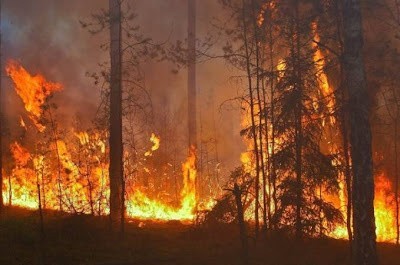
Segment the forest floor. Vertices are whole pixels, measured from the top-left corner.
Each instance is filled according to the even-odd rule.
[[[185,225],[178,222],[169,222],[161,224],[150,222],[129,221],[126,225],[125,233],[123,238],[110,232],[107,218],[86,216],[69,215],[52,212],[45,212],[45,236],[43,240],[39,234],[38,212],[14,208],[6,208],[0,220],[0,265],[7,265],[105,265],[209,265],[241,265],[242,261],[238,230],[236,226],[221,226],[211,229]],[[259,239],[255,246],[253,239],[249,239],[250,255],[249,265],[344,265],[349,264],[348,242],[339,240],[327,239],[308,239],[299,244],[291,240],[276,236],[268,240]],[[380,265],[400,265],[400,248],[390,244],[378,244]]]

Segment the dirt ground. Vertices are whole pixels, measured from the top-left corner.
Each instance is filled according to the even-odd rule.
[[[11,265],[141,265],[214,265],[243,265],[237,226],[233,225],[228,225],[211,228],[197,227],[174,222],[163,223],[143,222],[131,220],[127,223],[124,237],[110,231],[107,217],[99,217],[68,215],[52,212],[45,212],[45,234],[44,238],[39,235],[38,212],[14,208],[7,208],[0,221],[0,265]],[[260,238],[255,245],[254,239],[249,238],[250,256],[249,265],[344,265],[349,264],[348,242],[339,240],[327,239],[306,239],[302,242],[298,243],[282,236],[276,235],[268,240]],[[390,244],[378,244],[380,265],[400,265],[400,248]]]

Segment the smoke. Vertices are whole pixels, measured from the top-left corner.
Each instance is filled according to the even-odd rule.
[[[82,28],[79,21],[89,19],[90,15],[108,7],[108,0],[80,0],[58,1],[49,0],[23,1],[5,0],[2,4],[2,59],[3,67],[8,59],[16,59],[33,74],[41,73],[49,80],[63,84],[64,90],[54,95],[54,101],[57,106],[57,118],[60,124],[71,126],[75,117],[79,116],[83,124],[88,127],[95,115],[100,99],[99,87],[95,86],[92,79],[86,76],[86,73],[100,71],[97,64],[108,60],[108,54],[100,49],[100,45],[107,42],[108,32],[94,36]],[[199,91],[199,107],[201,119],[202,137],[204,141],[212,139],[217,140],[219,156],[223,166],[228,170],[239,164],[239,155],[242,149],[241,145],[230,143],[239,143],[240,117],[237,112],[220,108],[221,103],[236,96],[236,90],[229,81],[229,76],[233,75],[223,61],[214,60],[199,64],[197,74],[197,83]],[[155,115],[155,127],[160,128],[161,121],[156,116],[168,108],[174,114],[179,138],[184,147],[187,142],[187,106],[186,69],[181,69],[177,75],[171,72],[173,66],[167,62],[148,62],[142,65],[145,75],[146,87],[150,92]],[[187,32],[187,1],[179,0],[168,0],[136,1],[126,0],[133,7],[133,11],[138,15],[136,21],[144,35],[153,38],[154,42],[163,43],[173,43],[177,40],[185,40]],[[6,124],[11,135],[15,138],[17,132],[22,130],[19,126],[19,116],[25,117],[24,110],[9,78],[3,78],[4,97],[3,102]],[[202,40],[212,29],[210,22],[215,17],[219,16],[221,9],[215,0],[197,1],[197,37]],[[221,49],[216,46],[215,50],[221,53]]]

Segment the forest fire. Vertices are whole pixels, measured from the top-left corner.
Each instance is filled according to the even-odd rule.
[[[58,209],[69,212],[106,215],[109,211],[105,197],[109,194],[108,179],[108,162],[103,158],[107,151],[105,142],[100,133],[77,132],[73,133],[78,140],[78,156],[83,152],[87,157],[79,157],[77,162],[73,156],[75,153],[67,143],[60,139],[52,140],[50,144],[50,153],[33,155],[17,141],[9,147],[14,159],[15,166],[4,188],[6,203],[34,209],[38,207],[39,189],[41,193],[41,207],[47,209]],[[182,164],[183,181],[182,190],[180,194],[180,201],[174,206],[159,200],[149,198],[138,186],[132,187],[133,192],[127,194],[126,212],[128,217],[140,219],[163,220],[173,220],[190,221],[194,218],[197,205],[195,181],[196,181],[195,150],[192,146],[186,162]],[[42,107],[51,93],[62,88],[60,84],[48,82],[43,76],[39,75],[33,77],[21,66],[11,60],[7,66],[7,71],[14,82],[16,91],[25,105],[26,111],[31,114],[31,118],[41,133],[45,134],[46,127],[39,122],[43,112]],[[143,155],[149,158],[160,146],[160,139],[153,132],[149,140],[152,144],[151,149]],[[21,117],[21,126],[27,127]]]
[[[52,155],[32,154],[18,142],[13,143],[10,147],[14,160],[15,166],[6,183],[3,191],[6,203],[34,209],[38,207],[38,190],[41,194],[41,207],[48,209],[60,209],[68,212],[104,215],[109,213],[107,198],[109,193],[108,180],[108,163],[104,156],[108,153],[106,141],[100,132],[74,132],[75,136],[78,140],[78,150],[87,154],[87,158],[79,158],[78,162],[73,156],[74,151],[62,140],[58,139],[51,142]],[[171,203],[149,196],[141,186],[128,187],[131,192],[126,193],[126,211],[127,217],[143,220],[179,220],[183,222],[192,222],[198,209],[198,199],[196,193],[196,162],[195,149],[191,147],[187,161],[182,165],[183,183],[179,201]],[[16,92],[20,96],[31,119],[41,133],[45,133],[46,126],[42,125],[40,120],[47,97],[53,93],[62,89],[62,84],[49,82],[41,75],[32,76],[21,66],[16,61],[10,60],[7,66],[6,71],[13,81]],[[375,202],[377,235],[378,241],[393,242],[395,237],[395,217],[391,184],[383,175],[376,178],[376,195]],[[328,99],[328,108],[333,112],[334,104],[333,93],[324,70],[324,58],[318,47],[314,45],[315,52],[313,58],[317,66],[319,74],[319,83],[323,96]],[[256,173],[253,151],[254,145],[252,140],[245,137],[246,149],[242,154],[240,159],[247,173],[254,177]],[[345,217],[345,204],[347,200],[344,190],[344,183],[340,182],[340,196],[332,200]],[[144,153],[144,157],[150,158],[160,147],[160,138],[152,133],[150,139],[152,145],[150,149]],[[347,238],[347,231],[345,226],[341,224],[336,224],[335,229],[327,234],[335,238]],[[263,199],[263,189],[267,192],[266,196],[271,197],[274,190],[266,187],[272,183],[264,182],[260,178],[259,201]],[[272,156],[271,149],[264,140],[257,139],[258,146],[267,146],[263,151],[268,150],[262,157],[264,163],[269,164],[268,157]],[[242,117],[242,127],[246,129],[250,127],[252,123],[250,113],[248,110]],[[280,60],[277,66],[279,79],[283,79],[286,66],[284,61]],[[254,205],[248,208],[247,219],[254,221],[254,217],[251,213],[254,209]],[[319,43],[319,37],[313,23],[314,39]],[[274,149],[279,150],[279,143],[285,140],[274,139],[277,143]],[[26,124],[21,116],[20,125],[27,130]],[[263,123],[259,118],[255,117],[254,123]],[[258,112],[260,107],[256,105],[254,112]],[[59,160],[55,166],[51,159]],[[213,203],[206,203],[208,208],[212,207]],[[149,169],[145,168],[146,173],[150,173]]]
[[[105,214],[109,211],[107,204],[100,199],[109,193],[106,178],[108,167],[100,164],[85,174],[84,170],[74,163],[64,141],[57,141],[57,148],[63,172],[46,172],[45,163],[49,163],[48,158],[42,155],[32,158],[31,154],[17,142],[12,144],[10,148],[16,165],[9,177],[10,181],[4,186],[5,201],[12,204],[33,209],[38,207],[37,187],[41,186],[43,190],[42,197],[43,208],[59,210],[59,195],[63,198],[62,204],[67,206],[64,211],[71,212]],[[180,201],[176,207],[162,201],[150,198],[137,187],[133,187],[134,192],[127,194],[127,216],[135,219],[164,221],[171,220],[179,220],[185,222],[191,222],[195,216],[197,204],[195,183],[196,175],[195,163],[196,159],[194,149],[192,148],[186,162],[182,164],[183,186],[180,196]],[[88,146],[95,137],[90,137],[88,133],[80,132],[77,136],[82,144]],[[93,145],[99,147],[102,154],[104,150],[104,145],[98,141]],[[57,194],[57,187],[59,181],[62,186],[63,194]],[[100,163],[101,157],[91,157]],[[65,180],[59,179],[58,174],[62,174]],[[94,201],[98,202],[98,206],[92,205]],[[46,181],[42,180],[45,175]]]
[[[346,264],[361,265],[398,264],[400,240],[400,89],[397,71],[400,65],[400,2],[389,0],[379,5],[370,1],[189,0],[185,1],[144,1],[44,0],[22,4],[17,1],[0,1],[0,43],[3,67],[0,95],[0,249],[11,255],[0,255],[0,264],[52,264],[135,264],[139,261],[145,264],[188,264],[195,259],[200,264]],[[294,255],[281,255],[289,247]]]

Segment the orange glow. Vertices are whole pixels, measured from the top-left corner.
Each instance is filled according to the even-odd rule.
[[[312,42],[313,47],[315,51],[313,59],[317,70],[317,74],[319,86],[321,91],[324,98],[323,102],[326,102],[329,113],[332,114],[334,112],[335,102],[334,93],[333,89],[329,83],[328,77],[324,70],[326,64],[324,56],[321,50],[318,45],[320,41],[320,37],[318,33],[318,28],[317,23],[313,22],[312,25],[312,29],[314,36],[314,42]],[[331,115],[330,119],[331,125],[335,123],[335,118]]]
[[[7,74],[12,80],[14,84],[15,90],[22,100],[31,120],[35,124],[39,131],[43,131],[45,127],[40,123],[40,119],[44,110],[42,108],[45,103],[48,96],[49,96],[54,92],[62,90],[62,85],[58,83],[49,82],[41,75],[37,75],[33,76],[15,60],[9,60],[7,64],[6,69]]]
[[[390,242],[394,243],[396,238],[396,221],[395,208],[394,204],[395,202],[395,198],[393,194],[393,189],[392,185],[386,176],[382,174],[375,177],[375,195],[374,204],[375,214],[375,218],[377,241],[382,242]],[[342,226],[337,226],[330,236],[340,239],[347,239],[348,235],[347,233],[347,229],[345,225],[340,225]],[[341,197],[340,202],[336,201],[337,206],[340,206],[343,215],[346,216],[346,210],[345,203]],[[340,186],[343,191],[344,188],[344,184]],[[342,194],[344,193],[342,190]]]

